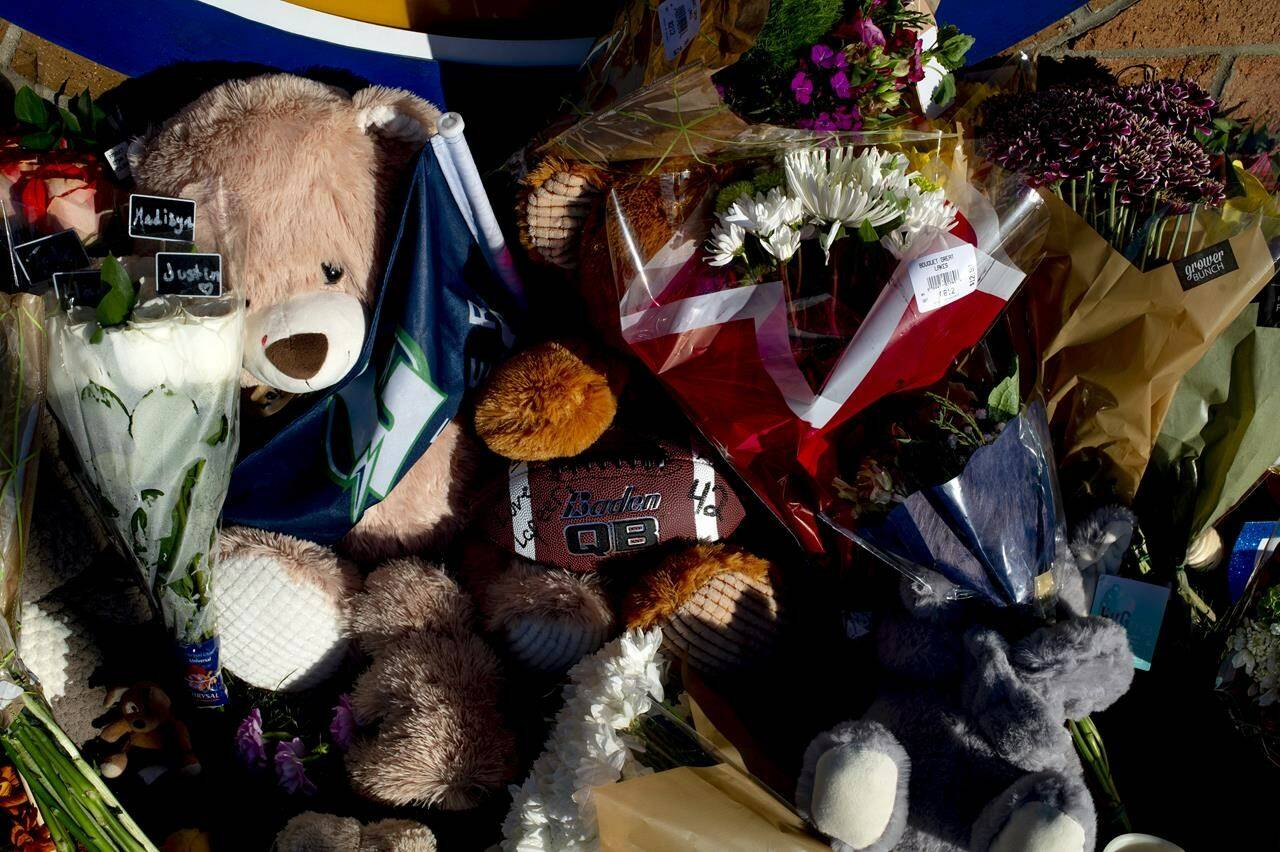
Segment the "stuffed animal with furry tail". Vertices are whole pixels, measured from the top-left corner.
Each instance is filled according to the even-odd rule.
[[[800,809],[838,852],[1015,852],[1094,852],[1097,816],[1066,723],[1107,708],[1126,692],[1133,678],[1132,655],[1124,628],[1110,619],[1079,615],[1077,600],[1061,599],[1058,620],[1047,625],[1028,612],[997,610],[953,594],[954,586],[940,575],[927,571],[922,581],[904,581],[901,593],[905,611],[884,617],[874,630],[878,655],[886,676],[879,695],[860,719],[844,722],[814,739],[806,752],[795,798]],[[1123,513],[1108,512],[1083,526],[1073,544],[1078,554],[1062,556],[1061,574],[1078,573],[1076,559],[1098,559],[1127,534],[1116,526]]]
[[[351,627],[357,643],[375,662],[357,681],[351,703],[358,724],[377,728],[374,734],[359,739],[347,754],[347,767],[354,789],[371,799],[394,806],[434,806],[453,811],[473,807],[486,795],[512,780],[514,741],[497,709],[501,683],[500,665],[492,650],[472,629],[472,601],[444,570],[414,558],[389,562],[368,577],[363,592],[355,597],[351,610]]]

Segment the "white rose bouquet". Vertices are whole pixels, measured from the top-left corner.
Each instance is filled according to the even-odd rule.
[[[238,446],[238,405],[244,309],[238,297],[199,298],[161,297],[132,306],[132,283],[124,282],[115,281],[93,315],[83,306],[57,311],[48,319],[51,406],[80,458],[86,478],[101,511],[140,571],[167,625],[187,656],[188,683],[198,703],[217,704],[226,699],[218,675],[215,633],[208,604],[218,518],[225,499]],[[127,317],[106,328],[98,323],[114,318],[103,308],[116,293],[124,293]],[[103,281],[124,273],[108,258]]]

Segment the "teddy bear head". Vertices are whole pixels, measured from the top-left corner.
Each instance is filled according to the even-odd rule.
[[[117,706],[122,719],[126,722],[133,733],[148,733],[156,730],[168,721],[172,715],[171,701],[166,693],[156,685],[143,683],[128,688],[121,696]]]
[[[373,85],[350,95],[338,88],[289,74],[271,74],[222,84],[204,94],[151,135],[130,147],[130,162],[140,193],[196,199],[196,243],[202,250],[223,252],[230,285],[246,298],[245,382],[296,394],[320,390],[341,380],[358,360],[367,328],[366,313],[374,301],[382,272],[384,223],[393,197],[417,151],[435,130],[438,109],[408,92]]]

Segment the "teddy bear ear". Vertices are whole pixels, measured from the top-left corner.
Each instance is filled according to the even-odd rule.
[[[358,126],[364,133],[374,133],[408,143],[420,144],[436,133],[436,124],[441,112],[430,103],[406,91],[380,86],[372,86],[359,91],[353,97]]]

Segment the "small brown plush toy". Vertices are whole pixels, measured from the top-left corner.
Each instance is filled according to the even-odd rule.
[[[184,774],[199,774],[201,767],[193,751],[189,733],[184,723],[173,716],[171,701],[165,692],[155,683],[141,682],[129,687],[119,687],[109,691],[105,703],[110,709],[94,722],[101,730],[98,739],[116,748],[99,762],[99,770],[105,778],[116,778],[123,774],[128,764],[130,749],[141,749],[159,752],[165,763],[178,766]],[[165,771],[148,766],[149,771],[141,776],[149,784]]]

